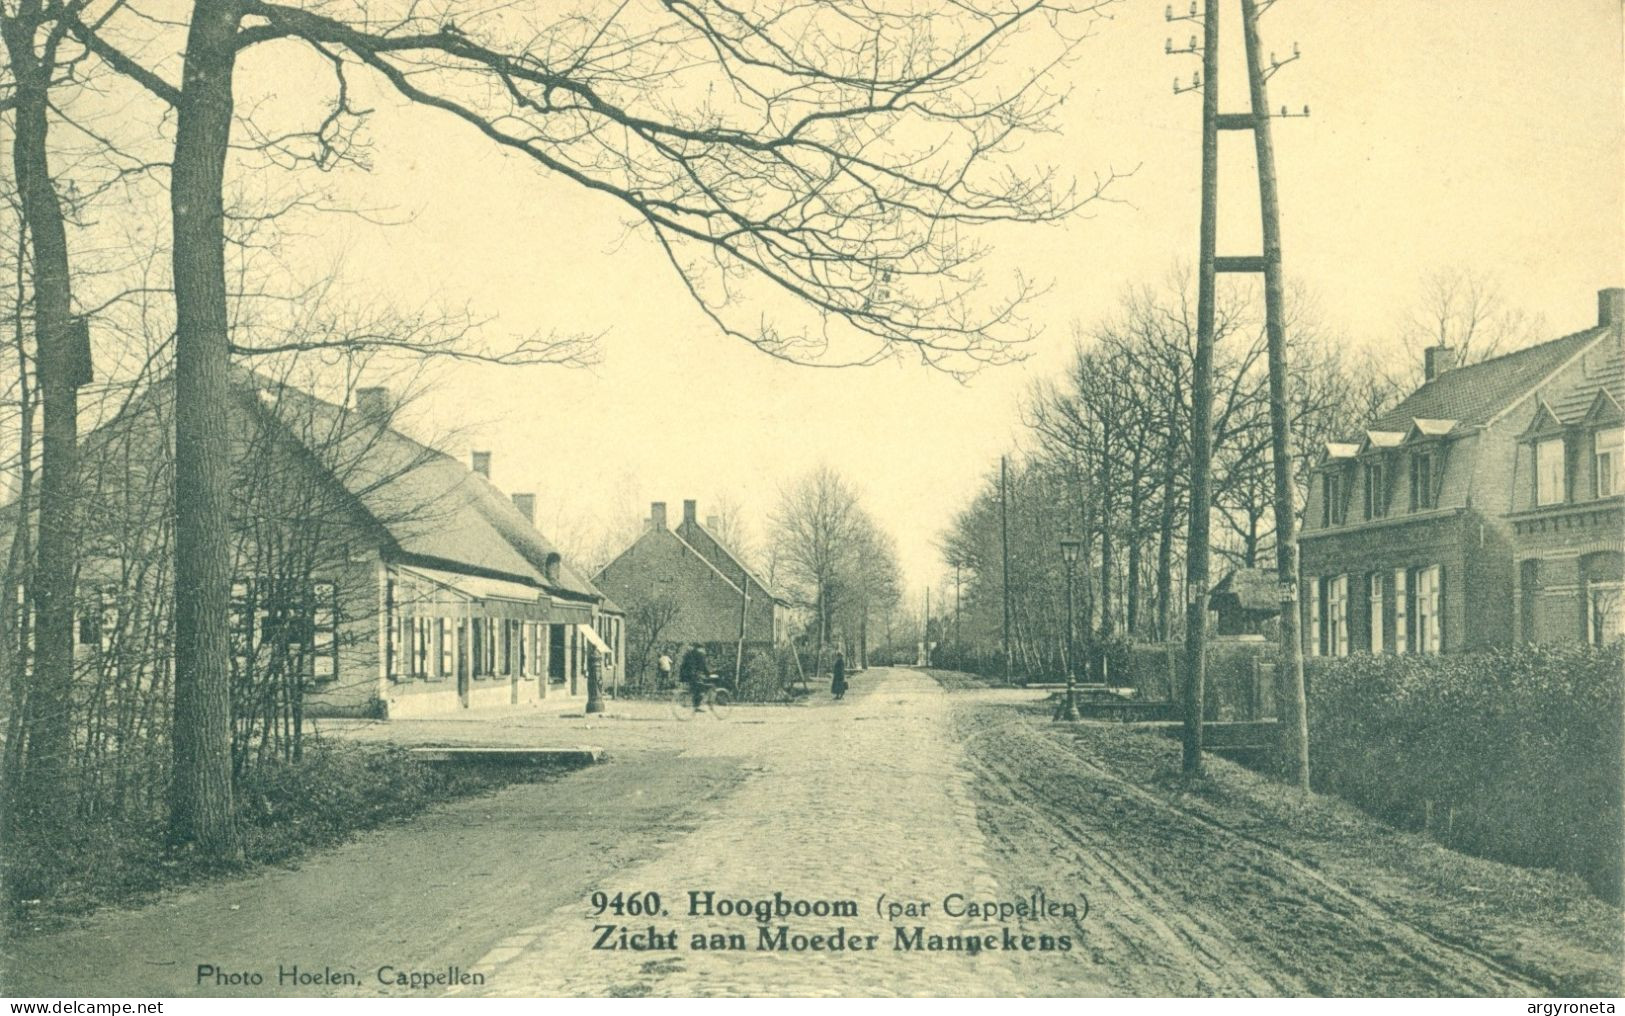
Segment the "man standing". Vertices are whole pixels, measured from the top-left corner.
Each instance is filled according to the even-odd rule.
[[[671,685],[673,661],[668,653],[662,651],[657,660],[657,689],[665,689]]]

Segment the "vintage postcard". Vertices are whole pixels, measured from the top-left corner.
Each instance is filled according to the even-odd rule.
[[[169,1000],[736,997],[1515,998],[1608,1013],[1621,993],[1625,569],[1625,25],[1611,0],[1178,0],[0,0],[0,908],[0,990],[17,1012],[156,1011]]]

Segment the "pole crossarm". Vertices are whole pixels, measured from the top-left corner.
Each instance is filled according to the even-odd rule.
[[[1279,694],[1282,705],[1283,746],[1294,771],[1294,782],[1305,791],[1309,786],[1307,710],[1297,596],[1298,556],[1292,474],[1294,455],[1290,411],[1292,396],[1286,341],[1286,319],[1277,187],[1266,82],[1278,69],[1301,58],[1297,44],[1285,60],[1270,55],[1266,67],[1257,21],[1274,0],[1239,0],[1250,110],[1244,113],[1219,113],[1219,15],[1227,0],[1202,0],[1203,40],[1176,51],[1170,38],[1165,44],[1165,53],[1201,53],[1204,67],[1187,88],[1176,78],[1174,93],[1200,89],[1203,95],[1201,208],[1196,339],[1191,376],[1191,457],[1186,574],[1188,596],[1183,677],[1183,772],[1190,777],[1202,773],[1207,671],[1206,638],[1209,581],[1212,443],[1212,385],[1216,276],[1222,273],[1263,275],[1268,355],[1272,476],[1278,580],[1281,584]],[[1217,134],[1222,130],[1252,130],[1256,156],[1262,254],[1242,256],[1216,255],[1219,158]],[[1198,20],[1197,4],[1192,2],[1188,15],[1175,15],[1171,5],[1165,11],[1165,20]],[[1308,117],[1307,105],[1300,114],[1281,107],[1280,117]]]

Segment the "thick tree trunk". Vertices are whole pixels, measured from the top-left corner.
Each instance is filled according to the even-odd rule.
[[[176,356],[176,643],[174,765],[169,834],[175,844],[192,846],[210,857],[228,857],[236,851],[232,791],[228,621],[230,574],[229,507],[228,321],[223,238],[223,178],[233,110],[232,83],[240,9],[228,0],[195,3],[186,48],[172,175],[173,257],[177,313]]]
[[[48,92],[54,59],[40,57],[35,48],[37,17],[8,17],[3,20],[4,38],[15,84],[13,163],[24,220],[31,242],[38,389],[43,403],[38,534],[31,590],[35,613],[35,652],[31,678],[25,660],[13,677],[27,681],[24,749],[16,755],[14,819],[38,827],[55,824],[71,791],[68,773],[72,744],[72,715],[75,585],[77,573],[77,504],[78,470],[76,377],[80,367],[75,348],[68,246],[63,213],[52,179],[48,154]]]
[[[1176,382],[1168,423],[1169,433],[1164,467],[1157,565],[1157,636],[1160,641],[1167,641],[1171,634],[1169,621],[1172,577],[1172,547],[1176,516],[1176,503],[1174,488],[1178,444],[1177,433],[1177,418],[1181,400],[1181,394]]]
[[[3,758],[0,762],[0,842],[12,842],[20,791],[28,688],[24,675],[28,617],[21,604],[26,599],[33,558],[33,539],[28,525],[17,524],[0,587],[0,669],[9,681],[10,711],[6,719]],[[29,365],[23,309],[27,300],[26,286],[27,230],[19,227],[16,253],[14,341],[18,370],[19,436],[17,505],[20,518],[25,519],[34,499],[33,468],[35,398]]]

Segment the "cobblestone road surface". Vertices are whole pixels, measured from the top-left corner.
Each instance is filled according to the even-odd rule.
[[[856,695],[840,703],[822,701],[801,709],[735,709],[725,721],[700,720],[683,728],[687,758],[725,756],[750,759],[745,784],[716,804],[693,831],[670,842],[657,858],[619,872],[605,891],[658,891],[672,917],[651,922],[658,929],[677,928],[680,951],[656,953],[590,950],[599,922],[646,930],[651,920],[595,918],[583,903],[562,906],[545,921],[509,938],[480,963],[494,970],[485,989],[492,994],[597,995],[601,994],[996,995],[1090,991],[1096,986],[1075,953],[896,951],[894,925],[876,911],[879,899],[929,902],[929,915],[896,923],[932,934],[990,934],[1002,944],[1003,924],[941,915],[944,897],[957,893],[972,901],[1011,898],[990,864],[959,746],[952,738],[949,698],[931,678],[914,671],[884,669],[854,679]],[[687,893],[710,890],[720,899],[852,900],[858,904],[857,918],[777,919],[794,933],[876,935],[874,951],[791,951],[758,950],[760,932],[754,918],[704,919],[688,914]],[[704,952],[686,948],[693,933],[744,933],[747,951]],[[1009,926],[1012,931],[1079,938],[1080,923],[1062,918]]]
[[[984,689],[949,693],[920,671],[881,668],[855,676],[848,700],[736,708],[724,719],[674,720],[663,702],[618,702],[601,718],[506,711],[395,723],[328,723],[327,734],[412,744],[601,745],[610,761],[553,782],[514,786],[369,833],[289,867],[193,887],[138,908],[105,912],[66,932],[15,936],[0,945],[0,993],[27,996],[332,995],[367,996],[730,995],[1562,995],[1612,993],[1619,983],[1619,913],[1563,879],[1458,856],[1322,799],[1282,801],[1269,788],[1245,791],[1238,771],[1195,794],[1166,781],[1172,742],[1107,726],[1057,727],[1032,692]],[[689,892],[730,900],[853,901],[855,914],[774,918],[690,915]],[[944,913],[944,899],[1018,901],[1041,889],[1052,904],[1094,904],[1087,912],[996,922]],[[783,925],[787,935],[873,937],[874,950],[760,948]],[[593,914],[594,893],[660,893],[666,914]],[[594,949],[604,924],[610,943],[675,932],[674,950]],[[693,935],[741,935],[741,949],[695,950]],[[929,908],[919,917],[877,912],[880,897]],[[919,950],[897,950],[897,927],[920,930]],[[480,974],[480,985],[433,980],[448,969]],[[424,975],[415,987],[387,984],[384,971]],[[283,984],[283,971],[321,974],[321,983]],[[960,948],[931,951],[931,936],[960,936]],[[201,975],[201,964],[247,979],[230,983]],[[973,955],[963,945],[971,936],[990,945]]]

